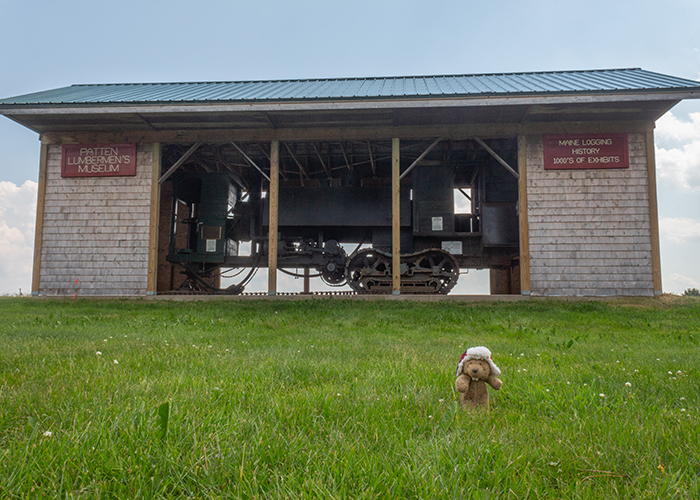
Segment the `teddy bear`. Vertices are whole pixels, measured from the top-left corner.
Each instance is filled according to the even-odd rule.
[[[483,408],[489,411],[489,394],[485,384],[489,385],[495,390],[500,390],[502,382],[498,377],[501,373],[500,369],[496,366],[491,358],[491,353],[488,348],[481,346],[470,348],[463,354],[457,368],[455,385],[456,390],[461,393],[460,402],[464,409]]]

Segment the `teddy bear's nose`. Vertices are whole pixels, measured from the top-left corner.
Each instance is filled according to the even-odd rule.
[[[474,373],[476,373],[479,371],[477,370],[479,369],[476,368],[472,369],[473,374]]]

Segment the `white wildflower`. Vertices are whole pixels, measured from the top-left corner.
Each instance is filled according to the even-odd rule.
[[[629,382],[626,382],[625,385],[626,387],[630,387],[633,385]]]
[[[114,359],[113,362],[115,365],[119,364],[118,360],[116,359]]]
[[[96,355],[99,356],[103,355],[102,354],[102,352],[100,351],[96,351]]]
[[[52,437],[52,431],[51,431],[48,430],[43,433],[44,438],[45,437]]]
[[[601,398],[605,398],[605,394],[604,393],[600,393],[599,395]]]
[[[683,408],[679,411],[684,412],[687,410],[684,408]]]

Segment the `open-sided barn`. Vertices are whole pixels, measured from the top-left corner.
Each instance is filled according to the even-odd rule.
[[[348,285],[358,293],[450,293],[462,269],[491,269],[491,292],[547,296],[654,295],[662,292],[660,264],[653,133],[655,121],[682,99],[700,97],[700,83],[638,69],[441,76],[156,84],[78,85],[0,100],[0,113],[41,134],[41,154],[32,294],[74,295],[77,280],[82,295],[147,295],[185,289],[220,293],[221,270],[239,273],[238,282],[222,292],[240,293],[256,267],[269,267],[269,295],[277,293],[277,271],[320,279],[332,286]]]

